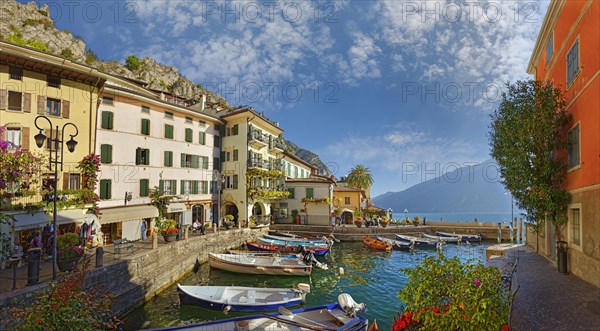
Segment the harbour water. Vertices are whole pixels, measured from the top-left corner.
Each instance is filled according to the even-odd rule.
[[[388,253],[371,251],[360,242],[344,242],[335,244],[331,252],[325,257],[330,265],[329,270],[315,269],[310,277],[292,277],[258,276],[231,273],[209,268],[208,264],[203,264],[197,274],[191,273],[179,281],[183,285],[227,285],[269,287],[293,287],[300,283],[307,283],[311,285],[311,293],[307,295],[306,307],[335,302],[339,294],[348,293],[358,302],[367,303],[368,311],[362,314],[372,322],[375,318],[381,330],[389,330],[396,314],[401,308],[401,303],[396,294],[406,284],[407,278],[400,270],[404,268],[411,268],[417,265],[425,258],[437,254],[435,250],[420,249],[413,252],[395,251]],[[124,330],[133,330],[189,324],[238,316],[244,313],[231,312],[227,314],[194,306],[180,305],[175,285],[171,286],[150,302],[130,313],[125,319]],[[487,243],[472,245],[459,245],[451,244],[445,245],[443,251],[446,256],[458,256],[462,261],[475,260],[484,262]],[[343,275],[339,273],[340,267],[344,269]]]
[[[410,212],[406,213],[400,212],[393,212],[393,219],[404,219],[407,217],[412,220],[415,216],[419,216],[422,221],[425,216],[430,221],[439,221],[441,220],[451,222],[472,222],[476,220],[479,222],[504,223],[508,223],[511,219],[511,213],[414,213]],[[524,217],[516,209],[512,215],[517,218]]]

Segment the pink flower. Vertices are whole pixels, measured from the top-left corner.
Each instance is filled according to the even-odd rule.
[[[481,281],[477,278],[475,278],[474,281],[476,287],[479,287],[481,285]]]

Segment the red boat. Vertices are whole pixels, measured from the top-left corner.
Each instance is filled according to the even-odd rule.
[[[246,245],[248,250],[255,251],[269,251],[273,252],[294,253],[299,252],[299,246],[291,245],[280,245],[263,243],[254,241],[252,242],[246,240]],[[325,255],[329,251],[330,247],[304,247],[306,251],[311,252],[315,255]]]

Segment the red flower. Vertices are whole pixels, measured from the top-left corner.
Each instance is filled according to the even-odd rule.
[[[405,312],[404,315],[405,319],[408,321],[410,321],[412,316],[413,315],[409,312]]]
[[[439,314],[439,310],[437,306],[436,306],[432,308],[434,309],[433,310],[435,314]]]
[[[502,325],[502,331],[509,331],[510,329],[508,325],[504,325],[503,327]]]
[[[403,320],[401,320],[400,323],[400,328],[403,329],[406,327],[406,322]]]

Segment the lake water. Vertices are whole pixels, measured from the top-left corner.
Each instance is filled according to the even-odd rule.
[[[369,251],[361,242],[344,242],[335,244],[330,254],[324,257],[330,264],[329,270],[314,269],[311,277],[260,276],[231,273],[209,268],[207,263],[203,264],[198,274],[189,274],[179,281],[183,285],[226,285],[268,287],[293,287],[299,283],[310,283],[312,292],[307,295],[306,307],[336,302],[339,294],[348,293],[358,302],[367,303],[368,311],[361,314],[372,322],[375,318],[381,330],[389,330],[395,315],[401,307],[401,303],[397,296],[397,292],[406,285],[407,278],[400,270],[418,265],[425,257],[437,254],[435,250],[418,249],[413,252],[395,251],[389,253]],[[129,314],[126,318],[125,330],[133,330],[190,324],[238,316],[245,313],[230,312],[227,316],[221,312],[188,305],[180,305],[175,286],[171,286],[153,300]],[[485,250],[489,243],[473,245],[461,245],[449,244],[444,246],[444,253],[448,256],[457,256],[464,261],[472,260],[485,261]],[[341,266],[345,271],[343,275],[338,272]]]
[[[408,216],[412,220],[415,216],[419,216],[422,221],[425,216],[428,221],[439,221],[441,220],[451,222],[473,222],[476,218],[478,222],[508,223],[511,219],[511,213],[413,213],[393,212],[393,219],[404,219]],[[514,217],[521,218],[521,214],[515,210]]]

